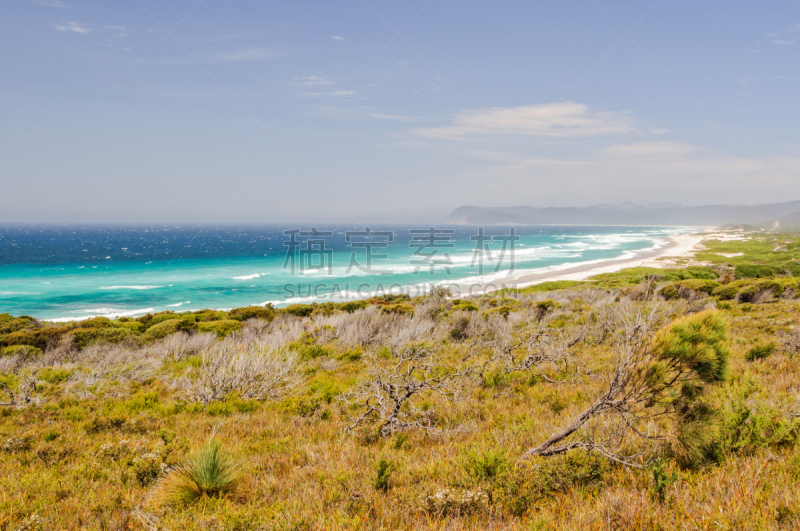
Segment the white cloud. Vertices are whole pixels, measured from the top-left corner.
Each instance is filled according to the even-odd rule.
[[[369,114],[370,117],[378,119],[391,120],[407,122],[415,121],[417,119],[411,116],[399,115],[395,115],[371,112]]]
[[[776,39],[771,41],[773,44],[785,46],[794,44],[797,41],[791,40],[780,39]]]
[[[681,156],[699,152],[699,148],[678,142],[662,141],[660,142],[641,142],[630,144],[619,144],[606,147],[603,151],[604,155],[608,156],[629,157],[677,156]]]
[[[416,135],[431,138],[464,141],[492,135],[525,134],[536,136],[561,137],[584,137],[630,133],[637,130],[634,120],[627,112],[620,112],[596,110],[578,102],[560,102],[551,104],[531,105],[504,108],[498,107],[468,111],[455,115],[451,125],[426,128],[419,128],[412,131]]]
[[[342,36],[336,35],[332,35],[331,38],[332,40],[341,42],[343,41],[347,41],[348,39]]]
[[[519,202],[519,197],[538,197],[540,192],[555,191],[570,199],[563,204],[594,204],[605,201],[615,202],[622,190],[626,198],[648,203],[656,196],[666,201],[684,201],[699,190],[694,204],[741,202],[744,196],[751,202],[770,202],[781,196],[791,200],[800,196],[797,175],[800,170],[800,158],[760,158],[731,156],[679,142],[658,142],[640,142],[607,146],[592,154],[581,158],[569,157],[526,156],[498,151],[472,151],[470,155],[486,161],[486,165],[472,165],[476,180],[486,175],[486,171],[502,161],[472,194],[472,198],[482,198],[485,204],[510,199],[507,195],[508,190],[514,190],[512,203]],[[563,201],[561,197],[553,197],[553,201]]]
[[[299,84],[303,86],[321,86],[332,85],[335,83],[329,79],[324,77],[311,75],[312,76],[304,76],[296,79]]]
[[[57,24],[53,24],[53,27],[59,31],[67,32],[68,31],[74,32],[80,34],[88,34],[91,30],[88,24],[71,21],[67,21]]]

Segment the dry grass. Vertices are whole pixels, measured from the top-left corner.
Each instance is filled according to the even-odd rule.
[[[794,529],[800,527],[800,451],[797,446],[800,384],[800,358],[792,348],[800,311],[797,300],[778,299],[762,304],[736,305],[720,312],[730,326],[731,352],[728,380],[710,390],[708,398],[721,408],[721,434],[703,466],[681,469],[664,444],[656,450],[679,479],[663,489],[663,501],[655,494],[651,469],[635,470],[581,450],[521,463],[518,458],[571,421],[606,389],[606,376],[614,370],[619,327],[610,325],[615,312],[642,304],[620,292],[585,290],[520,295],[510,301],[479,299],[479,312],[449,312],[450,301],[438,300],[417,304],[414,316],[382,314],[376,305],[350,314],[317,315],[303,319],[282,315],[270,323],[250,322],[227,341],[178,334],[144,349],[95,345],[79,352],[57,347],[35,359],[0,359],[0,377],[12,391],[25,384],[21,375],[36,372],[35,404],[0,408],[0,529]],[[392,367],[400,345],[426,347],[439,360],[433,370],[473,369],[459,381],[460,401],[423,388],[412,404],[437,431],[409,430],[380,437],[376,429],[351,436],[343,432],[356,412],[338,398],[369,377],[372,364]],[[247,385],[219,385],[214,400],[188,401],[184,390],[209,386],[210,379],[232,374],[238,382],[264,382],[256,376],[281,372],[270,363],[310,345],[324,347],[323,354],[291,364],[305,382],[282,396],[246,391]],[[169,490],[202,492],[201,481],[185,471],[212,436],[236,463],[241,476],[234,495],[201,495],[187,505]],[[507,370],[506,351],[518,361],[529,356],[527,338],[544,330],[551,334],[555,346],[569,349],[569,363],[541,364],[526,370]],[[776,352],[761,360],[745,361],[748,349],[785,336]],[[666,307],[665,324],[704,302]],[[543,315],[536,305],[548,298],[561,305]],[[508,317],[485,311],[505,305],[512,309]],[[186,374],[185,388],[171,385]],[[386,481],[376,482],[379,467]]]

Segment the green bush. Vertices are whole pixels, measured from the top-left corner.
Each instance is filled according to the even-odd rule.
[[[775,270],[769,266],[757,265],[737,265],[734,274],[736,279],[753,278],[760,278],[775,276]]]
[[[714,290],[722,287],[719,283],[713,280],[703,279],[687,279],[666,286],[661,289],[660,293],[664,298],[669,300],[679,298],[682,293],[687,293],[692,292],[696,293],[713,294]]]
[[[745,355],[745,359],[748,361],[754,361],[758,360],[763,359],[769,356],[776,350],[777,346],[773,341],[769,343],[756,345],[749,349]]]
[[[298,353],[301,360],[309,360],[321,357],[329,357],[332,353],[332,352],[329,346],[312,344],[308,345],[303,344],[301,345],[292,345]]]
[[[554,301],[549,299],[547,299],[536,303],[536,307],[540,312],[545,313],[556,309],[560,307],[560,303]]]
[[[701,279],[712,280],[720,277],[719,273],[710,267],[698,266],[694,266],[683,269],[673,270],[668,270],[663,274],[663,279],[667,281],[679,281],[693,279]]]
[[[514,292],[522,294],[553,291],[573,288],[583,286],[592,286],[590,282],[565,280],[561,281],[552,281],[544,282],[520,289],[501,290],[501,293],[510,292]]]
[[[576,488],[592,489],[602,484],[610,469],[610,465],[607,459],[594,453],[577,450],[572,450],[563,455],[517,465],[501,476],[496,484],[497,488],[495,495],[497,502],[515,516],[521,516],[543,499],[550,497],[554,494],[568,492]]]
[[[737,297],[738,289],[736,286],[730,285],[721,285],[712,291],[711,295],[716,297],[720,300],[732,300]]]
[[[228,313],[221,311],[206,310],[202,310],[198,312],[195,312],[191,315],[183,315],[184,319],[191,320],[197,323],[202,322],[206,322],[222,320],[228,319]]]
[[[178,331],[182,319],[173,318],[172,319],[166,320],[154,325],[150,326],[142,336],[145,341],[154,341],[165,337]]]
[[[363,349],[361,346],[357,346],[357,347],[346,350],[337,356],[336,359],[340,361],[353,362],[358,361],[362,358],[363,354]]]
[[[259,319],[267,321],[272,321],[276,315],[271,305],[264,306],[266,307],[254,306],[233,309],[229,313],[229,318],[238,321],[245,321],[251,319]]]
[[[764,405],[754,406],[748,403],[748,392],[742,393],[741,390],[732,403],[724,410],[725,415],[722,421],[722,428],[715,446],[714,461],[720,461],[731,454],[751,455],[764,448],[780,449],[790,448],[796,445],[800,434],[800,420],[789,418],[781,411]]]
[[[455,304],[451,307],[451,311],[467,311],[471,312],[474,311],[478,311],[478,307],[475,303],[468,301],[462,301],[461,303]]]
[[[67,380],[71,374],[70,369],[59,369],[46,367],[40,370],[37,374],[37,378],[48,383],[54,384],[63,382]]]
[[[665,286],[659,290],[659,294],[664,298],[668,300],[676,299],[680,297],[679,287],[679,283],[674,283]]]
[[[84,329],[80,329],[73,331],[72,335],[73,339],[73,344],[77,349],[82,349],[91,344],[117,344],[127,341],[136,342],[140,335],[136,332],[129,328],[103,327],[104,328]]]
[[[156,498],[164,504],[188,505],[204,497],[219,497],[235,492],[241,477],[240,469],[229,455],[222,450],[218,442],[212,441],[195,456],[183,464],[175,467],[165,476],[156,489]]]
[[[798,283],[797,279],[791,278],[779,278],[777,279],[773,279],[761,280],[755,283],[759,289],[772,291],[774,295],[779,296],[787,290],[798,290]]]
[[[201,322],[197,323],[197,331],[205,333],[210,332],[216,333],[219,337],[223,337],[241,329],[242,325],[241,321],[230,319],[222,320],[206,322]]]
[[[395,469],[396,468],[393,462],[385,459],[380,459],[375,463],[374,467],[376,475],[373,479],[373,487],[377,490],[387,492],[390,487],[391,476]]]
[[[744,303],[748,303],[753,302],[757,295],[760,290],[757,285],[753,284],[740,289],[737,295],[738,302]]]
[[[172,311],[166,311],[151,315],[149,314],[140,318],[142,323],[145,327],[149,328],[158,324],[171,320],[185,318]]]
[[[35,357],[41,354],[42,350],[36,347],[28,345],[14,345],[0,349],[0,355],[5,356],[11,356],[18,355],[22,357],[27,359]]]
[[[399,302],[410,301],[410,296],[407,294],[387,294],[378,298],[387,302],[392,302],[396,303]]]
[[[661,458],[657,458],[651,467],[652,481],[651,494],[653,498],[661,502],[666,501],[666,490],[674,483],[678,480],[678,474],[674,471],[670,474],[667,473],[665,463]]]
[[[339,304],[339,309],[348,313],[352,313],[358,310],[369,306],[369,301],[365,300],[360,300],[356,301],[351,301]]]
[[[691,290],[697,292],[705,293],[710,295],[717,288],[721,286],[720,283],[713,280],[701,279],[689,279],[680,282],[680,287],[687,290]]]
[[[493,314],[500,315],[504,317],[508,317],[513,308],[509,305],[503,305],[495,308],[486,309],[483,313],[486,318],[487,317]]]
[[[511,461],[503,448],[497,449],[490,449],[484,452],[471,451],[466,454],[464,461],[463,466],[468,475],[479,482],[494,481],[507,471],[512,465]]]
[[[307,304],[295,304],[286,307],[279,311],[281,312],[299,317],[306,317],[310,315],[314,310],[314,306]]]
[[[121,321],[118,326],[121,328],[130,330],[135,333],[141,333],[145,330],[145,326],[137,321]]]
[[[34,347],[44,351],[49,344],[57,343],[60,338],[68,331],[66,328],[54,328],[46,327],[42,328],[17,330],[4,336],[5,346],[20,345],[26,345]]]
[[[414,306],[408,303],[397,303],[395,304],[388,304],[382,307],[382,311],[387,314],[394,314],[409,315],[413,316],[415,312]]]

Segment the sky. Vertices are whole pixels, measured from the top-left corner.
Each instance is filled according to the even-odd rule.
[[[583,206],[601,203],[749,204],[800,200],[800,2],[793,0],[495,1],[437,0],[309,2],[190,0],[153,1],[5,0],[0,7],[0,222],[217,223],[340,222],[354,224],[408,221],[439,224],[457,206]]]

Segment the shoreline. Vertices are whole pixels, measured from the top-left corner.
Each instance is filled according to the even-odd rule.
[[[471,297],[483,295],[503,289],[519,289],[546,282],[557,281],[583,281],[594,275],[616,272],[628,268],[644,266],[657,268],[684,267],[691,264],[676,264],[675,259],[692,262],[691,252],[702,249],[701,242],[709,238],[722,236],[730,238],[730,235],[721,235],[711,227],[699,229],[703,232],[669,235],[655,241],[653,247],[634,251],[625,251],[626,256],[604,259],[572,265],[564,264],[553,266],[555,269],[532,273],[530,269],[501,278],[479,280],[469,283],[454,281],[438,284],[452,289],[453,297]],[[149,312],[155,312],[154,308],[149,307],[126,312],[91,315],[85,316],[45,318],[40,320],[50,322],[75,322],[98,316],[116,318],[124,315],[132,317]],[[346,302],[367,299],[378,295],[374,292],[343,297],[333,302]],[[276,308],[297,303],[312,304],[312,300],[286,301]],[[426,292],[435,284],[431,284],[424,288],[418,285],[416,286]],[[384,293],[396,293],[391,288]],[[262,306],[267,303],[257,303],[253,306]],[[324,302],[335,299],[331,298],[320,301]],[[186,312],[194,311],[187,308]],[[417,295],[423,294],[417,290]],[[213,308],[218,311],[223,309]]]
[[[667,237],[667,243],[659,248],[642,251],[630,251],[637,256],[605,260],[595,263],[586,263],[553,271],[521,274],[498,282],[492,282],[481,285],[480,289],[476,291],[470,288],[468,295],[473,296],[489,293],[502,289],[519,289],[546,282],[561,281],[584,281],[593,276],[605,273],[614,273],[626,268],[641,267],[666,268],[674,266],[681,267],[668,259],[692,259],[691,253],[697,251],[699,245],[714,234],[706,233],[682,234]]]

